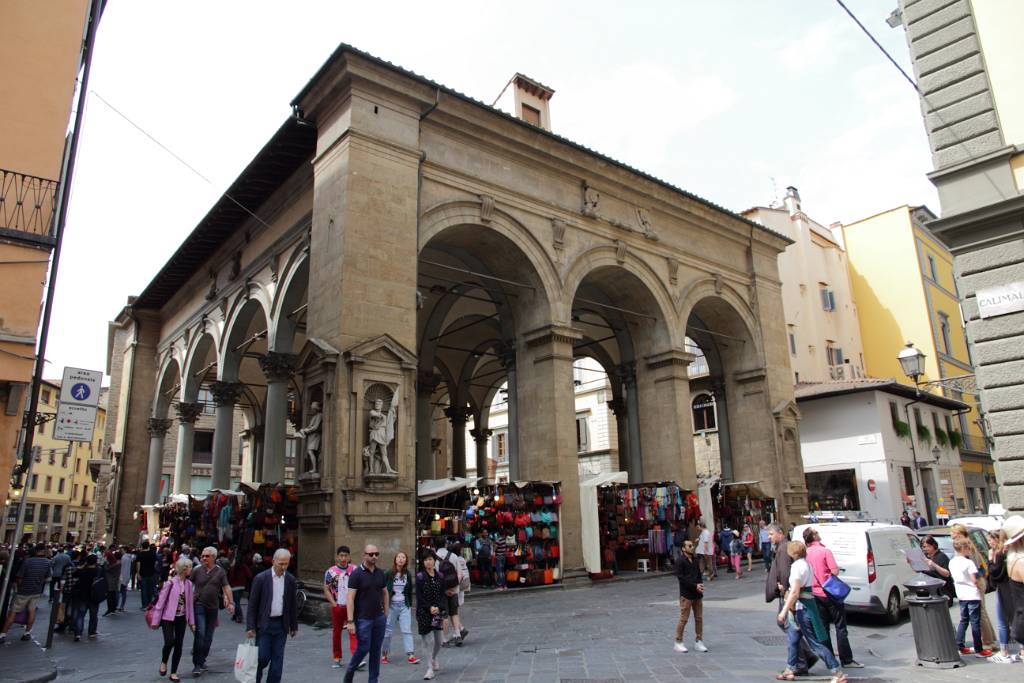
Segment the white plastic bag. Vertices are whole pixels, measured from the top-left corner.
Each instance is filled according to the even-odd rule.
[[[258,648],[251,639],[242,643],[237,646],[234,668],[234,679],[240,683],[256,683],[258,666]]]

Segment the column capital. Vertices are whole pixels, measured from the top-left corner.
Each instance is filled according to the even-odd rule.
[[[147,429],[151,438],[160,438],[164,437],[174,422],[171,419],[150,417],[147,423]]]
[[[513,340],[504,340],[499,345],[496,350],[500,363],[505,370],[514,369],[516,363],[516,346]]]
[[[572,345],[584,338],[582,332],[577,328],[565,325],[549,324],[525,333],[523,337],[527,347],[532,348],[545,345],[560,344]]]
[[[416,386],[418,394],[432,395],[443,379],[433,372],[422,371],[417,374],[417,379]]]
[[[493,431],[489,429],[482,429],[484,430],[473,428],[475,429],[470,430],[470,434],[477,443],[484,443],[493,435]]]
[[[249,428],[249,432],[252,437],[258,441],[262,441],[265,432],[264,425],[258,424]]]
[[[272,382],[277,381],[279,382],[288,380],[295,372],[298,357],[294,354],[268,351],[266,355],[262,356],[259,360],[260,367],[267,380]]]
[[[235,404],[244,389],[244,384],[237,382],[216,381],[209,383],[209,387],[217,406],[229,406]]]
[[[614,371],[616,375],[625,386],[631,386],[636,384],[636,362],[630,361],[615,366]]]
[[[607,406],[612,410],[616,417],[625,417],[628,413],[627,407],[625,401],[621,398],[615,398],[607,402]]]
[[[183,424],[194,424],[202,413],[203,409],[202,404],[193,402],[178,402],[175,406],[179,422]]]
[[[463,406],[450,406],[444,410],[444,414],[453,424],[459,422],[464,424],[472,414],[472,412],[470,408]]]
[[[645,358],[648,368],[653,369],[676,366],[686,368],[696,359],[696,355],[680,349],[671,349],[666,351],[648,356]]]

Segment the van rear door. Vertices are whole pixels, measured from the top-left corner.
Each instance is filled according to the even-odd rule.
[[[870,548],[868,538],[863,528],[857,528],[852,525],[838,524],[834,526],[815,526],[825,547],[831,550],[840,569],[839,577],[852,588],[845,602],[855,605],[867,607],[871,602],[871,595],[868,577],[867,559]]]

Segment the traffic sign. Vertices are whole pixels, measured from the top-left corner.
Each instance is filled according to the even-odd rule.
[[[64,403],[82,406],[96,407],[99,402],[103,372],[69,367],[65,367],[61,387],[60,402]]]
[[[58,440],[88,442],[92,442],[96,418],[96,408],[66,403],[60,403],[58,407],[54,430],[54,439]]]

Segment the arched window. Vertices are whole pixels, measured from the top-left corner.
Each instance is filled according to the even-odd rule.
[[[692,413],[695,433],[701,433],[709,431],[715,431],[717,428],[716,411],[716,403],[713,395],[705,393],[697,395],[693,400],[692,405]]]

